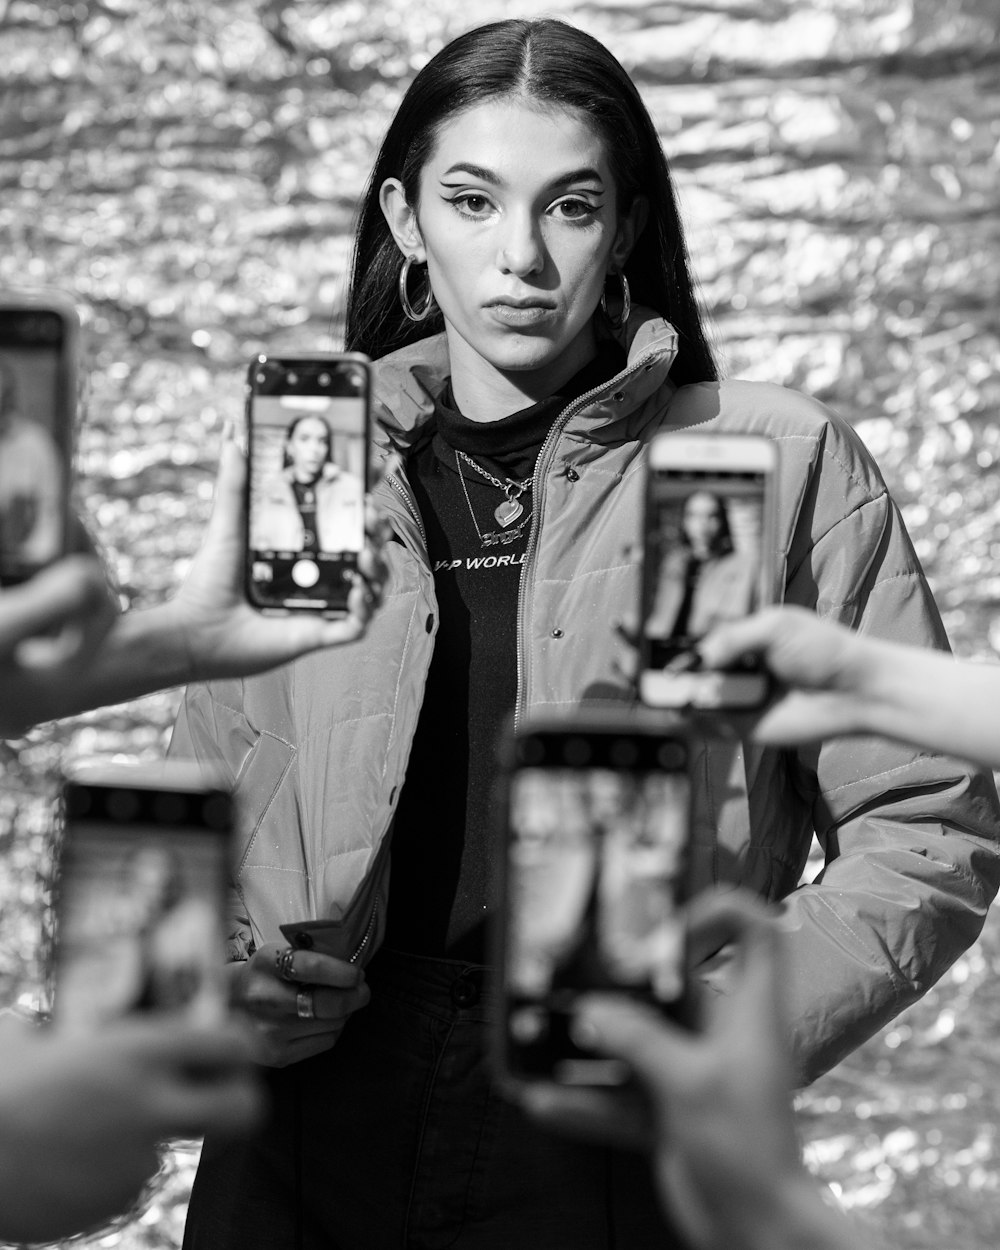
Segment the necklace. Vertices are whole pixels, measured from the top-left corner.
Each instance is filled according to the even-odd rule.
[[[459,449],[455,449],[457,466],[459,457],[478,472],[495,486],[503,491],[506,497],[494,510],[495,519],[502,527],[506,528],[515,522],[524,513],[524,507],[520,502],[520,496],[531,488],[532,481],[530,477],[520,484],[508,478],[506,483],[500,481],[470,457]]]
[[[472,506],[464,476],[462,472],[459,456],[466,460],[507,493],[504,485],[495,479],[468,457],[456,450],[456,466],[466,503],[478,537],[482,546],[507,545],[517,540],[522,534],[525,526],[530,519],[530,513],[514,527],[484,533],[480,528],[475,512]],[[508,527],[525,511],[516,498],[507,500],[496,509],[495,515],[502,526]],[[499,512],[508,502],[513,503],[517,510],[507,521],[500,520]],[[523,493],[530,484],[530,480],[518,488],[518,494]],[[511,486],[517,489],[517,483],[510,483]]]

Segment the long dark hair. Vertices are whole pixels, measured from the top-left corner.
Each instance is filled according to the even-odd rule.
[[[598,40],[559,20],[511,20],[478,27],[449,43],[416,75],[394,116],[380,150],[360,210],[347,312],[346,347],[375,358],[440,331],[444,322],[438,309],[418,324],[406,319],[398,298],[398,277],[402,260],[379,205],[380,188],[387,178],[399,178],[409,205],[418,204],[420,171],[431,154],[438,131],[450,118],[468,108],[494,98],[512,95],[584,113],[604,142],[617,189],[619,211],[627,211],[637,196],[647,196],[651,213],[625,267],[633,300],[654,310],[673,324],[679,335],[679,352],[670,376],[678,383],[717,379],[717,369],[701,321],[670,172],[652,121],[634,84],[618,61]],[[411,279],[411,303],[423,302],[417,270]]]

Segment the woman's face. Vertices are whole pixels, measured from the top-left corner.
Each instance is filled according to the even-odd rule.
[[[328,458],[329,450],[329,433],[324,421],[316,417],[306,417],[299,421],[293,430],[287,442],[287,451],[296,480],[307,483],[315,481],[319,476]]]
[[[713,495],[706,493],[695,493],[688,497],[685,505],[683,520],[684,533],[694,553],[701,556],[709,554],[715,550],[722,532],[722,519],[719,501]]]
[[[419,203],[407,206],[397,179],[385,183],[381,203],[401,249],[427,264],[431,287],[445,319],[454,376],[463,369],[530,375],[543,394],[549,381],[559,386],[594,355],[592,317],[601,297],[607,275],[625,264],[644,205],[622,218],[617,211],[615,185],[603,141],[580,114],[507,97],[471,107],[444,124],[420,176]]]

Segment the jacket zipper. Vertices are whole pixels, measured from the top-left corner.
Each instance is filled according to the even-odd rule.
[[[398,479],[391,474],[386,474],[384,480],[400,497],[408,513],[416,524],[424,545],[425,552],[429,549],[426,531],[418,510],[412,501],[406,489]]]
[[[534,503],[527,547],[519,578],[517,623],[516,630],[516,671],[517,689],[514,713],[514,728],[520,725],[524,696],[523,682],[524,674],[523,644],[526,610],[526,588],[530,567],[536,552],[538,531],[544,492],[545,475],[542,470],[547,467],[543,463],[553,444],[558,440],[570,419],[604,391],[620,390],[632,376],[640,372],[657,353],[645,352],[623,372],[581,396],[560,413],[551,426],[537,457],[533,478],[533,493]]]
[[[347,961],[352,964],[357,962],[370,942],[375,931],[379,907],[379,898],[377,892],[367,926],[359,944]]]

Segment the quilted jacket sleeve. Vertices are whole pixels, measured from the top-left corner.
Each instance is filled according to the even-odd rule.
[[[814,827],[827,859],[818,879],[793,891],[784,901],[784,925],[790,935],[787,995],[794,1026],[794,1046],[804,1081],[820,1075],[928,989],[978,936],[1000,879],[1000,811],[992,778],[957,760],[874,739],[848,738],[788,754],[787,778],[812,809]],[[793,535],[789,556],[786,599],[871,635],[946,649],[947,642],[940,618],[901,519],[871,461],[850,430],[835,420],[829,427]]]
[[[213,687],[208,685],[192,685],[187,688],[173,731],[168,751],[171,756],[214,761],[219,765],[230,788],[235,788],[243,762],[252,748],[255,737],[242,714],[212,696]],[[225,935],[228,962],[245,961],[254,950],[254,937],[245,905],[235,885],[230,885]],[[223,689],[236,683],[218,683]]]

